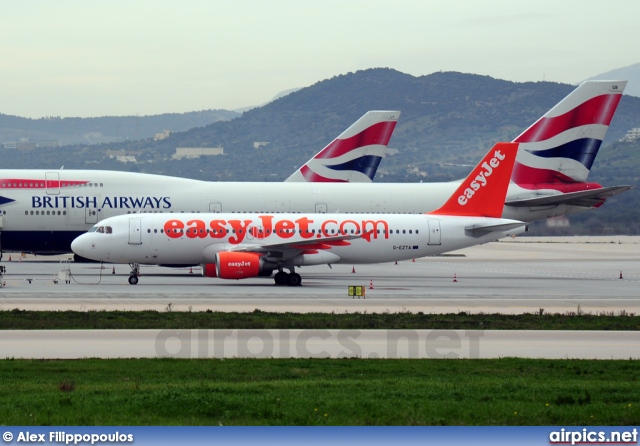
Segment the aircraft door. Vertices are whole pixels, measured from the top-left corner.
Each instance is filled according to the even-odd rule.
[[[60,181],[58,172],[46,172],[45,175],[46,191],[47,195],[60,195]]]
[[[85,223],[90,224],[94,224],[98,222],[98,218],[97,209],[93,208],[85,208]]]
[[[327,204],[325,203],[316,203],[315,208],[315,212],[318,213],[327,213]]]
[[[133,218],[129,220],[129,245],[138,245],[142,244],[141,239],[141,218]]]
[[[441,233],[440,220],[433,220],[428,220],[429,232],[429,236],[428,245],[441,245]]]
[[[221,213],[222,211],[222,207],[221,203],[217,202],[213,202],[215,203],[210,203],[209,208],[209,212],[214,213]]]

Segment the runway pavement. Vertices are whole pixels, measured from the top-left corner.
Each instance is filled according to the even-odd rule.
[[[145,358],[166,357],[202,359],[209,358],[361,358],[424,359],[428,358],[475,359],[510,357],[560,359],[640,359],[640,332],[533,331],[433,330],[28,330],[24,331],[0,330],[0,358],[58,359],[105,358]]]
[[[385,312],[420,311],[432,313],[468,311],[474,313],[510,313],[537,312],[542,308],[546,312],[618,312],[640,313],[640,237],[570,238],[533,239],[521,237],[462,250],[449,255],[381,265],[344,265],[305,267],[298,270],[304,279],[302,287],[276,287],[270,277],[231,281],[200,277],[200,267],[174,269],[142,265],[139,285],[132,286],[127,283],[129,267],[124,265],[72,264],[60,263],[66,258],[53,259],[26,257],[20,262],[15,254],[9,263],[6,252],[1,263],[8,269],[0,293],[0,309],[112,310],[203,311],[209,309],[219,311],[262,311],[327,312]],[[366,299],[352,299],[347,296],[348,285],[363,285],[366,292]],[[67,267],[71,273],[69,277],[64,272]]]
[[[410,312],[442,313],[466,311],[473,313],[575,312],[600,313],[640,313],[640,237],[616,237],[612,238],[561,238],[543,239],[519,238],[466,249],[449,255],[383,265],[346,265],[306,267],[299,270],[303,277],[303,287],[276,287],[271,278],[226,281],[201,277],[199,268],[164,268],[143,265],[139,284],[133,287],[127,283],[128,265],[68,264],[65,257],[54,259],[11,256],[5,254],[2,263],[7,270],[0,292],[0,309],[100,310],[215,311],[372,312]],[[623,359],[640,358],[640,332],[502,331],[456,330],[76,330],[25,331],[0,330],[0,358],[163,357],[216,358],[233,357],[485,358],[510,357],[548,358]],[[348,285],[363,285],[366,291],[366,299],[353,299],[347,296]]]

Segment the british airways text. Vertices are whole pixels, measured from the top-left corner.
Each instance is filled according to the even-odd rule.
[[[130,197],[116,196],[103,198],[94,196],[32,196],[32,208],[50,208],[54,209],[63,208],[88,208],[135,209],[139,208],[144,209],[171,209],[170,197]]]

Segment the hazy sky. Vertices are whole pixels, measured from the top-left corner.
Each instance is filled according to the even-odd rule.
[[[283,90],[307,86],[334,76],[367,68],[388,67],[416,76],[441,70],[481,74],[512,81],[551,81],[574,83],[600,73],[640,62],[640,0],[465,1],[390,0],[226,0],[121,0],[96,1],[88,0],[1,0],[0,39],[0,113],[37,118],[45,116],[88,117],[115,115],[148,115],[218,108],[232,109],[264,103]]]

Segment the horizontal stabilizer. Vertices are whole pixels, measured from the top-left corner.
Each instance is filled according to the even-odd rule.
[[[612,186],[596,189],[545,196],[541,196],[534,198],[511,200],[504,203],[508,206],[517,207],[527,207],[544,206],[559,205],[563,204],[576,206],[589,207],[597,206],[601,204],[608,198],[628,190],[634,186]]]
[[[470,233],[474,237],[481,237],[490,233],[495,232],[501,232],[508,231],[514,229],[521,228],[526,225],[526,223],[513,220],[509,223],[493,224],[477,224],[466,227],[465,231]]]

